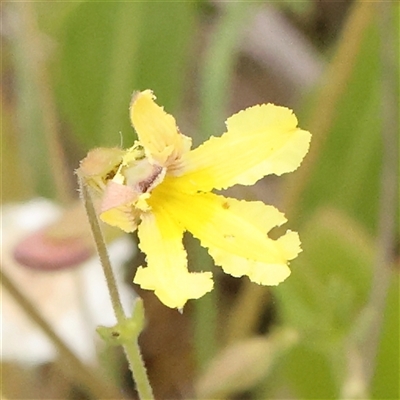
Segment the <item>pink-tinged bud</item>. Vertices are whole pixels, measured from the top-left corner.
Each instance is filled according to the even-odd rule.
[[[135,202],[138,198],[141,193],[128,186],[124,185],[111,181],[107,184],[102,201],[101,208],[101,212],[104,212],[113,208],[117,208],[121,206],[126,204]]]
[[[106,183],[114,177],[123,158],[124,151],[118,148],[96,148],[98,149],[91,150],[85,158],[80,162],[80,166],[77,171],[78,176],[80,176],[84,178],[87,185],[96,191],[101,192],[104,190]]]
[[[92,177],[96,175],[105,175],[121,163],[124,152],[124,150],[117,148],[97,148],[90,151],[87,155],[80,163],[80,170],[84,175],[88,177]]]

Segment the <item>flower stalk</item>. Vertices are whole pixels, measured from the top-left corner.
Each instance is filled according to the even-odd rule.
[[[131,317],[127,318],[124,312],[120,298],[116,281],[111,265],[104,238],[94,206],[89,192],[83,177],[79,176],[79,182],[80,190],[86,210],[100,260],[106,280],[113,308],[117,321],[117,326],[110,328],[99,327],[98,333],[110,344],[122,345],[131,370],[133,379],[136,384],[138,393],[140,399],[145,400],[154,399],[153,391],[149,382],[146,370],[139,346],[138,341],[138,337],[143,327],[144,321],[144,315],[142,301],[136,303]]]
[[[122,321],[125,317],[116,282],[112,269],[103,235],[97,217],[95,209],[86,185],[84,183],[82,178],[79,178],[79,184],[90,225],[94,238],[97,250],[103,270],[106,280],[112,304],[112,306],[118,322]]]

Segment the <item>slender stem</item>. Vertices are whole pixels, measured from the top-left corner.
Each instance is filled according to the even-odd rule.
[[[92,393],[97,398],[120,398],[121,396],[116,390],[95,375],[88,367],[83,364],[60,338],[49,324],[44,319],[30,302],[18,289],[7,275],[1,267],[0,274],[2,284],[18,304],[25,312],[40,328],[48,337],[57,349],[61,357],[64,362],[60,364],[64,371],[68,375],[73,375],[73,379],[78,381]]]
[[[115,278],[112,269],[104,239],[96,212],[88,189],[84,182],[82,177],[78,175],[79,184],[80,188],[94,238],[101,263],[107,283],[115,315],[117,319],[117,324],[121,327],[126,326],[127,319],[123,310]],[[122,345],[129,364],[133,379],[137,385],[137,389],[140,399],[145,400],[155,399],[149,382],[146,370],[137,340],[138,335],[124,341]],[[138,311],[138,307],[133,312]],[[135,318],[135,314],[131,317]]]
[[[147,400],[154,399],[153,391],[148,378],[144,362],[141,353],[139,345],[137,340],[133,340],[130,344],[127,344],[123,346],[127,358],[129,362],[131,371],[133,376],[136,383],[137,389],[140,399]]]
[[[79,177],[79,182],[80,190],[82,194],[85,207],[94,238],[97,250],[103,270],[106,280],[112,304],[112,306],[118,322],[122,322],[125,318],[125,316],[119,294],[115,278],[112,269],[106,246],[95,209],[89,192],[87,186],[83,183],[83,178]]]

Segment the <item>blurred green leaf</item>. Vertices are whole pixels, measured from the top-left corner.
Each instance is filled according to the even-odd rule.
[[[355,323],[368,298],[372,274],[373,250],[372,242],[362,226],[341,212],[333,209],[324,209],[317,212],[302,231],[303,253],[294,264],[292,275],[285,283],[277,287],[274,291],[284,324],[298,329],[301,339],[301,343],[294,353],[289,355],[282,370],[297,394],[303,398],[333,398],[338,395],[346,361],[346,339],[357,327]],[[314,378],[320,375],[320,379]]]
[[[302,230],[303,253],[294,264],[292,275],[286,282],[275,289],[276,294],[280,301],[284,320],[302,331],[310,332],[331,334],[346,333],[355,316],[363,305],[369,293],[371,274],[371,266],[373,258],[372,247],[364,230],[358,223],[337,210],[329,209],[323,209],[314,216]]]
[[[372,233],[376,225],[381,160],[382,156],[381,133],[379,38],[376,27],[372,25],[366,33],[360,53],[353,71],[353,75],[336,111],[336,118],[315,168],[313,176],[303,201],[306,210],[310,212],[318,205],[327,203],[337,206],[346,211],[364,224]],[[305,212],[301,218],[308,218],[309,214]],[[318,131],[312,133],[318,136]],[[323,108],[319,112],[324,113]]]
[[[59,105],[67,121],[74,133],[87,147],[116,145],[120,144],[120,132],[126,140],[127,145],[131,144],[133,137],[128,112],[131,95],[134,89],[154,88],[156,94],[169,111],[177,106],[181,98],[190,47],[189,45],[194,29],[195,5],[188,3],[157,3],[147,2],[103,3],[87,1],[74,8],[65,20],[64,30],[60,38],[61,56],[55,72],[58,96],[61,101]]]
[[[67,18],[60,39],[61,54],[56,72],[57,98],[61,100],[60,109],[64,112],[68,123],[77,137],[90,147],[99,146],[118,145],[120,141],[119,132],[127,132],[129,128],[128,115],[128,107],[133,86],[134,72],[135,65],[125,65],[125,59],[134,60],[137,55],[136,41],[140,24],[139,16],[141,3],[106,3],[82,2]],[[106,119],[111,115],[114,122],[113,132],[105,132],[103,125],[111,123]],[[126,86],[122,92],[117,93],[112,85],[122,86],[120,81],[116,82],[111,79],[122,79]],[[119,61],[123,67],[118,68],[120,75],[116,77],[114,67]],[[124,41],[120,38],[124,34]],[[119,56],[120,60],[113,58]]]
[[[24,8],[23,13],[21,4],[13,4],[11,10],[16,14],[16,19],[21,25],[20,29],[15,29],[15,35],[11,36],[11,54],[15,76],[15,96],[16,130],[18,141],[18,153],[26,179],[32,182],[33,193],[51,197],[54,193],[54,184],[50,170],[50,155],[47,147],[48,141],[46,137],[43,116],[43,105],[40,100],[40,91],[36,66],[46,58],[47,54],[40,54],[34,44],[38,42],[43,45],[42,38],[36,38],[35,18],[33,7]]]
[[[357,348],[373,322],[367,306],[370,294],[375,247],[373,236],[378,222],[378,210],[381,181],[382,147],[382,126],[380,40],[376,25],[371,25],[367,32],[353,74],[336,110],[336,117],[328,138],[323,148],[307,191],[301,201],[303,228],[301,232],[304,253],[293,264],[292,277],[273,291],[279,301],[283,324],[297,327],[302,335],[300,346],[288,356],[277,375],[278,386],[290,386],[294,398],[333,398],[341,395],[344,383],[352,383],[347,379],[358,379],[356,371],[353,376],[347,376],[351,361],[362,355],[362,348]],[[382,340],[373,390],[374,398],[398,398],[398,291],[388,302],[386,326]],[[360,354],[348,355],[349,345],[354,346]],[[358,382],[360,390],[368,390],[368,382]],[[397,307],[393,304],[397,295]],[[390,328],[392,336],[387,333]]]
[[[235,393],[247,390],[251,388],[268,374],[272,366],[297,340],[297,333],[289,329],[276,331],[268,337],[253,337],[230,345],[217,354],[196,383],[196,393],[199,399],[224,398]]]
[[[212,135],[217,136],[223,133],[224,125],[224,121],[227,116],[225,111],[229,97],[230,83],[235,64],[239,53],[238,42],[241,33],[248,22],[250,17],[255,10],[254,6],[246,2],[227,2],[221,9],[221,14],[215,34],[211,38],[211,40],[204,58],[204,64],[202,68],[200,101],[201,99],[200,118],[200,134],[203,141],[207,139]]]
[[[84,0],[76,0],[72,2],[52,2],[50,7],[48,2],[35,2],[35,9],[40,29],[44,34],[49,35],[48,40],[52,37],[59,37],[64,27],[65,20],[69,17],[70,13],[72,12],[84,2]]]
[[[281,373],[285,376],[285,386],[288,385],[288,390],[292,393],[292,397],[282,397],[286,400],[290,398],[297,399],[337,399],[339,390],[332,368],[331,361],[325,355],[309,346],[303,342],[290,351],[282,362],[280,366]]]
[[[306,14],[311,12],[313,7],[316,4],[308,0],[302,0],[298,1],[294,0],[280,0],[282,1],[276,4],[278,5],[284,9],[287,9],[295,13],[302,15]]]
[[[153,90],[158,98],[167,111],[171,113],[179,107],[182,100],[182,94],[186,84],[190,84],[188,72],[189,61],[194,55],[194,35],[197,29],[197,6],[195,2],[148,2],[142,14],[142,28],[140,32],[139,48],[138,53],[139,57],[137,69],[136,89],[141,90],[149,88]]]
[[[400,399],[400,383],[399,379],[400,363],[400,345],[399,341],[400,335],[400,323],[399,319],[400,313],[400,286],[399,277],[397,274],[393,280],[388,295],[384,317],[383,329],[382,330],[380,344],[377,357],[377,364],[371,390],[373,399]]]
[[[1,172],[0,177],[2,186],[1,201],[3,203],[14,201],[19,201],[32,196],[33,190],[33,183],[31,177],[35,174],[29,170],[29,165],[26,160],[20,159],[20,157],[17,138],[11,122],[11,115],[10,111],[4,107],[2,110],[2,119],[1,124],[2,132],[2,136],[0,144],[1,157]]]

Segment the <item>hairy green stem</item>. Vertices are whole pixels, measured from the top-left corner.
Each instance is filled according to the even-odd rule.
[[[131,371],[136,384],[138,393],[141,400],[149,400],[154,399],[153,391],[148,378],[142,355],[140,349],[139,344],[137,340],[132,340],[132,342],[123,346],[124,347],[124,351],[129,362]]]
[[[116,282],[112,269],[106,246],[95,209],[89,192],[87,187],[84,183],[82,178],[79,178],[79,183],[81,192],[91,228],[94,238],[97,250],[103,270],[106,280],[112,304],[112,306],[118,322],[123,321],[125,317]]]
[[[95,209],[88,189],[84,182],[84,178],[78,177],[80,189],[96,245],[97,250],[106,280],[112,304],[117,321],[117,326],[121,329],[129,325],[129,321],[124,312],[120,298],[117,285],[111,265],[103,235]],[[154,398],[138,343],[138,334],[131,338],[126,338],[121,342],[131,370],[133,379],[136,384],[140,400],[150,400]],[[132,318],[135,318],[135,311],[139,312],[136,306]]]

